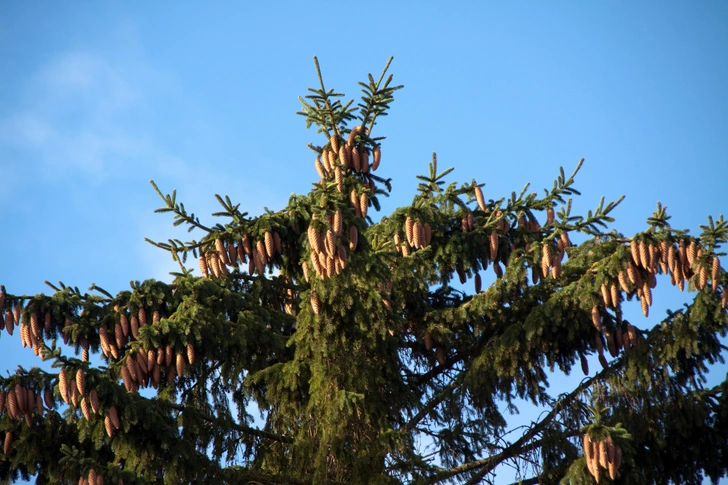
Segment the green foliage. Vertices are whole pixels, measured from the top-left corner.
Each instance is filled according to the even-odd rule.
[[[378,78],[368,75],[359,104],[326,87],[316,60],[320,86],[301,99],[306,124],[327,137],[322,145],[312,145],[321,179],[308,194],[291,196],[287,206],[252,218],[227,196],[215,195],[223,210],[212,214],[222,222],[208,225],[151,182],[164,204],[156,212],[173,214],[173,222],[201,235],[189,241],[149,242],[168,252],[180,268],[171,284],[147,279],[115,295],[94,284],[88,294],[60,283],[51,296],[1,293],[2,327],[21,333],[21,341],[53,365],[54,372],[21,369],[0,381],[0,437],[11,436],[0,458],[0,479],[7,481],[36,474],[38,483],[74,483],[101,474],[108,483],[399,483],[486,483],[507,466],[515,468],[522,483],[593,484],[595,477],[584,456],[585,438],[618,445],[623,460],[613,474],[615,484],[700,483],[704,474],[715,481],[728,471],[728,382],[706,389],[708,365],[724,361],[728,280],[717,259],[728,236],[728,223],[721,217],[694,236],[670,226],[666,208],[659,204],[645,231],[628,238],[610,227],[617,202],[601,202],[584,215],[571,214],[579,163],[568,178],[562,168],[552,187],[540,197],[527,186],[517,193],[485,199],[482,184],[449,182],[453,169],[439,170],[435,154],[410,205],[374,219],[368,209],[379,210],[379,197],[391,191],[390,180],[377,175],[384,137],[374,137],[377,118],[385,116],[397,90],[388,71],[391,58]],[[694,291],[693,302],[639,328],[623,318],[622,303],[636,298],[647,315],[658,282]],[[564,395],[549,394],[551,370],[570,375],[579,364],[587,376]],[[524,400],[545,409],[537,421],[516,427],[510,417]],[[604,369],[589,373],[588,355],[597,355]],[[88,354],[101,354],[104,366],[91,366]],[[193,257],[200,261],[200,270],[186,266]],[[600,481],[612,482],[604,466]],[[582,234],[575,246],[569,235]]]

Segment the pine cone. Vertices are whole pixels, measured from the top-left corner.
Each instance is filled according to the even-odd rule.
[[[171,345],[168,344],[165,348],[165,365],[169,367],[172,363],[174,357],[174,353]]]
[[[4,446],[3,450],[5,455],[9,455],[12,448],[13,440],[13,436],[11,432],[7,432],[5,436],[4,442]]]
[[[597,306],[593,306],[591,310],[591,317],[593,325],[598,332],[601,332],[601,318],[599,310]]]
[[[432,350],[434,346],[434,342],[432,337],[430,333],[425,331],[423,339],[425,348],[428,352]]]
[[[265,250],[268,260],[270,260],[275,256],[276,252],[275,244],[273,236],[271,231],[266,231],[264,236],[265,240]]]
[[[598,359],[603,369],[607,369],[609,365],[603,353],[599,353]]]
[[[475,292],[477,294],[481,293],[482,289],[482,282],[480,274],[476,272],[474,280]]]
[[[180,352],[176,354],[176,367],[177,375],[181,377],[184,375],[185,367],[184,359],[183,354]]]
[[[605,308],[607,308],[611,307],[611,296],[608,288],[606,284],[604,283],[603,282],[600,288]]]
[[[194,364],[195,356],[195,351],[193,343],[189,342],[186,345],[186,349],[187,359],[189,364],[192,365]]]
[[[441,347],[443,346],[438,346],[436,349],[436,358],[438,362],[441,366],[445,364],[447,359],[445,350]]]
[[[237,257],[239,261],[243,264],[247,262],[247,256],[246,254],[242,243],[237,244]]]
[[[81,400],[81,409],[84,416],[86,420],[90,420],[91,418],[91,408],[86,398],[84,396]]]
[[[647,243],[643,241],[639,243],[640,262],[643,268],[646,269],[650,269],[651,267],[650,254]]]
[[[548,277],[549,272],[549,268],[551,264],[552,255],[550,246],[548,242],[545,242],[542,247],[542,257],[541,261],[542,275],[544,279]]]
[[[236,266],[237,264],[237,251],[235,245],[232,241],[228,241],[226,249],[227,249],[227,255],[229,262],[231,266]]]
[[[79,394],[84,395],[86,390],[85,385],[85,377],[82,369],[78,369],[75,376],[76,386],[79,392]]]
[[[612,307],[614,308],[618,308],[619,306],[619,290],[616,284],[612,283],[610,287],[610,292]]]
[[[69,404],[68,391],[68,381],[67,374],[65,368],[62,368],[59,373],[59,390],[62,398],[66,404]]]
[[[10,310],[6,310],[5,315],[5,326],[8,333],[11,337],[13,335],[14,323],[14,318],[13,314]],[[64,332],[64,336],[66,335]]]
[[[330,145],[333,152],[338,153],[340,148],[339,140],[338,136],[335,134],[331,136],[329,140]]]
[[[109,416],[107,415],[104,419],[104,424],[107,435],[111,438],[113,435],[113,425]]]
[[[553,207],[549,207],[547,210],[547,224],[553,224],[553,223],[555,219],[555,211]]]
[[[131,376],[128,368],[126,365],[122,365],[121,368],[121,375],[124,386],[127,391],[128,392],[132,392],[133,388],[133,385]]]
[[[351,151],[352,167],[355,172],[360,172],[362,171],[362,167],[360,154],[357,148],[358,147],[352,147]]]
[[[691,241],[687,247],[687,251],[686,253],[688,265],[692,267],[696,260],[698,251],[698,246],[695,241]]]
[[[422,246],[423,241],[421,240],[422,230],[421,225],[418,221],[414,221],[412,228],[412,244],[411,242],[412,247],[419,250]]]
[[[504,272],[500,265],[496,260],[493,264],[493,269],[498,279],[499,279],[503,278],[504,274]]]
[[[215,239],[215,243],[217,254],[224,264],[229,265],[232,263],[229,261],[227,251],[222,240],[223,239]],[[141,321],[141,316],[140,319]]]
[[[54,408],[54,404],[52,392],[49,388],[45,388],[44,390],[43,397],[45,404],[46,408],[50,410]],[[2,405],[0,405],[0,414],[2,411]]]
[[[318,157],[315,161],[315,167],[318,174],[321,179],[325,179],[326,177],[326,172],[324,167],[319,158],[318,160]]]
[[[724,287],[722,290],[721,301],[721,306],[724,310],[728,305],[728,287]]]
[[[499,238],[497,233],[494,229],[490,234],[489,246],[490,252],[489,256],[491,261],[495,262],[497,261],[498,251]]]
[[[115,406],[111,405],[108,411],[108,415],[114,428],[118,430],[119,428],[120,430],[120,421]]]
[[[319,315],[320,307],[320,302],[318,296],[315,292],[312,291],[310,295],[310,301],[312,308],[313,311],[315,315]]]
[[[358,231],[356,227],[357,226],[352,225],[350,226],[349,235],[349,247],[352,252],[356,250],[358,241]]]
[[[13,419],[17,419],[20,415],[20,409],[18,403],[17,396],[14,389],[8,390],[7,399],[7,411],[9,416]]]
[[[639,267],[641,264],[640,252],[639,248],[639,244],[634,238],[630,243],[630,249],[633,261],[635,265]]]
[[[487,208],[486,207],[484,198],[483,193],[481,188],[475,185],[474,189],[474,193],[478,206],[481,211],[485,212]]]
[[[98,413],[99,407],[98,395],[95,389],[91,389],[89,395],[89,402],[91,406],[91,408],[94,414]]]
[[[380,164],[381,160],[381,150],[380,145],[376,145],[373,149],[372,153],[373,157],[373,160],[371,168],[372,171],[376,171],[378,168]]]
[[[343,193],[344,187],[343,178],[343,174],[340,166],[336,166],[334,170],[335,180],[337,185],[337,189],[339,193]]]
[[[351,155],[351,148],[349,147],[343,146],[339,148],[338,153],[343,165],[345,169],[349,170],[352,166]]]
[[[30,316],[31,328],[33,336],[37,339],[40,339],[42,335],[41,333],[41,329],[37,312],[33,311]]]
[[[718,258],[714,256],[711,262],[711,275],[712,287],[714,291],[717,291],[720,280],[720,262]]]
[[[356,189],[352,189],[350,193],[350,199],[353,206],[355,210],[355,213],[356,217],[361,217],[361,208],[359,195],[357,193]]]
[[[589,371],[588,362],[586,358],[583,354],[580,354],[581,367],[583,372],[585,376],[589,376]]]
[[[361,216],[366,219],[368,210],[369,198],[367,193],[362,193],[360,197],[360,204]]]

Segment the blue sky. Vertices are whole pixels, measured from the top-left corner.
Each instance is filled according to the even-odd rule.
[[[417,174],[424,173],[434,150],[442,167],[456,167],[449,180],[485,182],[485,198],[500,198],[530,182],[535,190],[551,186],[561,164],[568,173],[582,156],[587,160],[577,180],[576,211],[595,207],[603,194],[608,200],[628,196],[616,212],[616,228],[628,235],[642,230],[658,199],[669,208],[674,226],[697,231],[710,214],[728,213],[725,185],[728,163],[728,4],[721,2],[461,2],[455,6],[427,1],[333,5],[321,2],[298,3],[188,2],[3,2],[0,11],[0,222],[6,233],[0,240],[0,281],[13,293],[49,292],[43,280],[87,287],[93,282],[113,292],[127,288],[129,280],[166,279],[175,265],[143,240],[188,236],[172,228],[169,218],[152,213],[161,203],[147,181],[153,178],[164,192],[176,188],[187,208],[204,217],[217,209],[213,193],[227,194],[252,214],[283,207],[291,193],[305,193],[317,179],[307,142],[321,142],[298,115],[298,97],[317,82],[311,56],[318,55],[327,86],[358,98],[357,80],[379,72],[391,54],[395,82],[404,85],[377,134],[385,136],[381,173],[393,179],[394,193],[383,205],[385,213],[412,200]],[[5,333],[0,340],[0,372],[38,362]],[[680,305],[682,296],[663,281],[658,287],[654,316]]]

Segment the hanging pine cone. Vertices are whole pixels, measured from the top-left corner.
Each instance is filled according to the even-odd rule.
[[[593,306],[591,310],[591,317],[593,325],[598,332],[601,332],[601,316],[599,310],[597,306]]]
[[[641,265],[644,269],[648,269],[651,267],[650,254],[647,243],[643,241],[639,243],[639,249],[640,261]]]
[[[49,388],[45,388],[43,394],[43,398],[46,408],[50,410],[54,408],[54,402],[52,392]],[[0,404],[0,414],[2,411],[2,407]]]
[[[13,334],[14,325],[15,323],[13,314],[10,310],[6,310],[5,315],[5,327],[9,335],[12,336]]]
[[[717,257],[713,257],[711,263],[711,273],[712,289],[717,292],[720,279],[720,262]]]
[[[85,397],[84,396],[81,400],[81,409],[85,419],[90,421],[91,417],[91,409],[90,405]]]
[[[618,308],[619,306],[619,290],[616,284],[612,283],[610,287],[610,292],[612,307],[614,308]]]
[[[68,381],[67,374],[65,368],[62,368],[59,373],[59,390],[62,398],[66,404],[69,404],[68,391]]]
[[[422,242],[421,237],[422,233],[420,221],[414,221],[412,228],[412,241],[411,245],[416,249],[422,248]]]
[[[316,158],[315,161],[315,167],[318,174],[321,179],[325,179],[326,178],[326,174],[325,169],[320,159]]]
[[[630,249],[632,258],[635,265],[639,267],[641,264],[640,253],[639,248],[639,244],[634,238],[630,243]]]
[[[316,293],[312,291],[310,297],[310,301],[312,308],[313,311],[315,315],[319,315],[320,307],[320,302],[317,294]]]
[[[351,159],[352,167],[355,172],[361,172],[362,170],[361,157],[359,151],[356,147],[352,147],[351,152]]]
[[[497,258],[499,239],[497,232],[495,230],[490,233],[489,239],[490,261],[496,262]]]
[[[378,168],[380,164],[381,160],[381,150],[380,145],[376,145],[373,149],[372,153],[373,157],[372,168],[371,166],[372,171],[376,171]]]
[[[484,198],[483,193],[481,188],[475,185],[474,189],[474,193],[479,209],[484,212],[486,211],[486,207]]]
[[[445,350],[444,350],[442,346],[438,346],[436,349],[436,358],[438,362],[441,366],[445,364],[447,359]]]
[[[272,232],[270,231],[266,231],[264,236],[265,240],[265,249],[268,261],[275,256],[276,252],[275,244]]]
[[[4,442],[4,446],[3,450],[5,455],[9,455],[12,448],[13,440],[13,436],[11,432],[7,432],[5,436]]]
[[[366,218],[368,210],[369,198],[367,193],[362,193],[360,197],[360,203],[361,217]]]
[[[583,354],[580,354],[580,358],[581,366],[583,372],[585,376],[589,376],[589,371],[588,362],[586,358]]]
[[[352,252],[356,250],[358,242],[358,231],[356,227],[357,226],[352,225],[350,226],[349,235],[349,248]]]
[[[85,385],[85,377],[82,369],[78,369],[75,376],[76,386],[79,392],[79,394],[84,395],[86,390]]]
[[[553,224],[553,223],[555,219],[555,211],[553,207],[549,207],[547,210],[547,224]]]
[[[548,277],[550,264],[552,257],[551,250],[550,246],[548,242],[545,242],[542,247],[542,256],[541,263],[542,275],[544,279]]]
[[[183,354],[180,352],[176,354],[176,358],[175,360],[177,375],[181,377],[184,375],[185,365]]]
[[[104,419],[104,424],[107,435],[111,438],[113,435],[113,425],[109,416],[107,414]]]
[[[480,274],[476,272],[474,280],[475,292],[477,294],[481,293],[482,289],[482,280]]]
[[[350,193],[350,200],[355,210],[355,213],[356,217],[361,217],[361,210],[360,199],[356,189],[352,189]]]
[[[120,421],[115,406],[111,405],[108,411],[108,415],[114,428],[118,430],[119,428],[120,430]]]

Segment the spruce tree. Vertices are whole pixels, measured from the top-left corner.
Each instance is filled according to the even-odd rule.
[[[475,180],[460,185],[447,179],[452,169],[440,170],[435,154],[410,205],[379,215],[380,199],[394,189],[386,174],[386,149],[377,127],[398,90],[386,65],[381,75],[360,83],[363,94],[358,105],[325,86],[317,63],[320,85],[300,100],[307,127],[317,128],[318,144],[309,144],[318,178],[307,195],[292,195],[286,207],[252,217],[228,197],[219,197],[221,222],[209,225],[153,184],[175,225],[187,226],[195,239],[152,242],[180,264],[171,284],[148,279],[114,295],[95,285],[87,292],[59,283],[50,295],[24,296],[2,288],[0,329],[52,365],[52,373],[34,367],[0,379],[0,477],[6,482],[36,474],[37,483],[205,483],[380,484],[489,483],[496,468],[508,463],[528,471],[521,483],[566,484],[619,483],[701,483],[703,474],[717,481],[728,469],[728,381],[706,388],[708,365],[724,360],[728,279],[717,258],[728,237],[727,221],[710,219],[697,236],[670,226],[666,210],[658,204],[644,231],[627,237],[610,227],[616,202],[603,203],[583,216],[571,212],[579,163],[570,177],[563,170],[543,196],[524,189],[504,197]],[[690,292],[692,302],[660,319],[648,314],[659,283]],[[515,427],[507,411],[524,399],[547,410],[528,426]],[[576,377],[571,392],[552,397],[547,386],[552,370]],[[623,317],[622,304],[628,300],[638,300],[647,319],[631,322]],[[598,356],[600,369],[589,369],[589,356]],[[265,421],[257,427],[253,414],[259,409]]]

